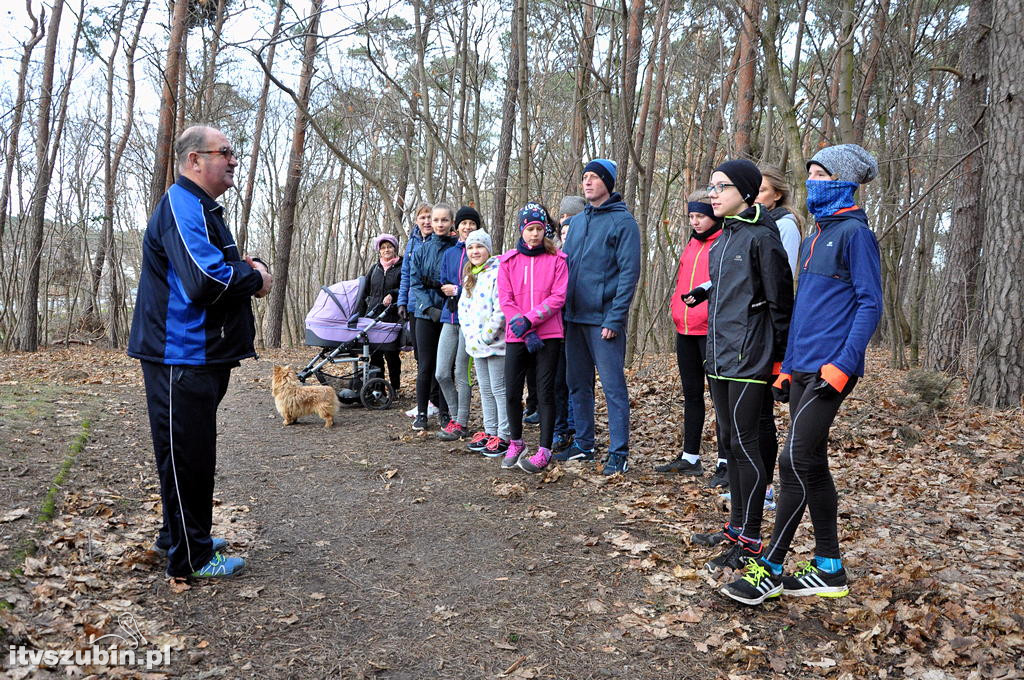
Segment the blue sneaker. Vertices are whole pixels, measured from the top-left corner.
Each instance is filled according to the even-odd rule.
[[[243,558],[233,557],[226,557],[217,552],[213,556],[209,562],[200,569],[192,573],[190,577],[197,578],[230,578],[238,575],[244,570],[245,564]]]
[[[628,471],[628,465],[627,456],[624,454],[609,454],[602,471],[602,475],[609,476],[619,473],[624,473]]]
[[[215,553],[222,551],[227,547],[227,541],[222,538],[216,537],[212,539],[212,548]],[[156,544],[151,547],[152,552],[156,553],[160,558],[167,558],[167,549],[163,548]]]
[[[564,434],[556,434],[552,444],[551,450],[556,453],[563,451],[569,447],[573,440],[573,433],[566,433]]]
[[[528,414],[524,415],[523,420],[523,424],[528,424],[535,425],[540,423],[540,415],[538,409]]]
[[[556,452],[553,456],[555,460],[562,462],[569,461],[590,461],[594,460],[594,449],[586,450],[580,447],[575,440],[569,447],[561,451]]]

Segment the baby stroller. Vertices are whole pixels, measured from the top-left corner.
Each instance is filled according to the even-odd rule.
[[[359,278],[322,287],[317,299],[305,318],[305,340],[307,345],[320,348],[319,353],[297,374],[300,381],[304,382],[312,375],[319,383],[334,387],[342,403],[351,404],[360,403],[366,408],[380,410],[389,408],[396,396],[392,384],[383,378],[381,369],[370,365],[371,352],[403,349],[404,324],[382,321],[394,305],[379,305],[362,317],[358,315],[359,302],[365,298],[367,282],[364,276]],[[343,375],[328,373],[326,369],[337,364],[351,364],[351,372]]]

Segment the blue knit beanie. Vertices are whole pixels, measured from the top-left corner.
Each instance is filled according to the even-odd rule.
[[[599,176],[605,184],[609,193],[613,191],[617,175],[617,165],[613,160],[599,158],[591,161],[585,165],[582,175],[588,172],[593,172]]]

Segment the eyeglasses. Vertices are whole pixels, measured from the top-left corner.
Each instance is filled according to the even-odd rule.
[[[720,194],[727,188],[731,187],[735,187],[737,185],[730,183],[721,183],[707,185],[705,190],[709,194],[715,193]]]
[[[217,154],[221,155],[227,159],[237,158],[236,154],[231,147],[225,146],[219,149],[213,150],[198,150],[194,152],[204,154]]]

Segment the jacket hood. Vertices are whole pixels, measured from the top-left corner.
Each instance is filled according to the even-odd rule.
[[[599,212],[629,211],[619,192],[613,192],[605,202],[599,206],[595,207],[589,204],[585,209],[586,211]]]

